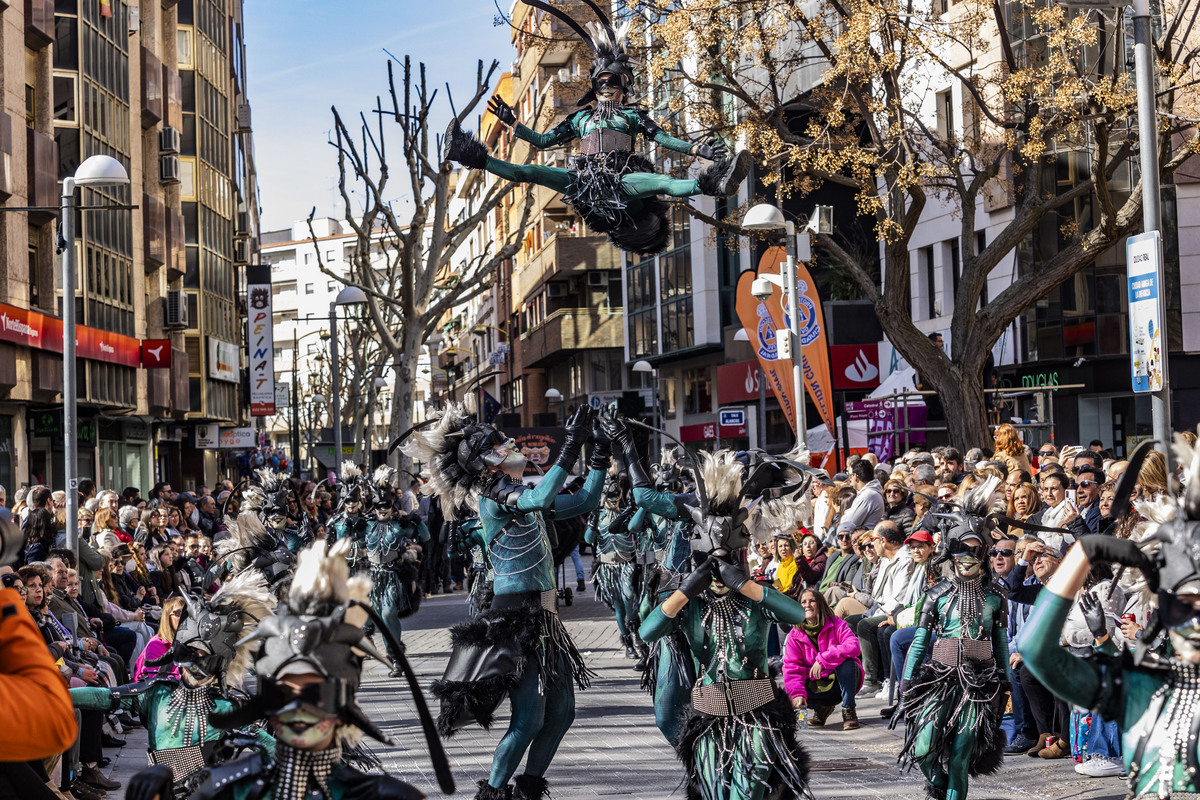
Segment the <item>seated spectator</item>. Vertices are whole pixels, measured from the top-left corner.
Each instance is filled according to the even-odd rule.
[[[180,574],[182,564],[177,565],[174,548],[168,543],[154,548],[150,551],[149,558],[150,565],[154,568],[150,575],[156,589],[157,595],[161,598],[168,598],[186,590],[187,586]]]
[[[778,564],[774,574],[773,586],[783,593],[788,593],[797,574],[797,566],[793,553],[795,542],[790,532],[778,531],[774,537],[778,559]]]
[[[873,527],[884,518],[884,504],[882,488],[874,476],[873,468],[868,460],[862,459],[855,463],[851,470],[851,483],[856,493],[850,507],[842,514],[837,526],[836,531],[851,531],[860,526]]]
[[[895,628],[895,615],[912,602],[910,583],[915,566],[900,529],[892,522],[882,521],[875,528],[875,546],[881,554],[873,589],[874,604],[866,614],[847,618],[858,634],[866,679],[861,694],[868,696],[884,692],[884,680],[890,681],[889,674],[884,669],[884,658],[879,644],[878,629],[883,624]]]
[[[912,488],[912,496],[914,511],[914,518],[912,530],[924,529],[932,532],[938,530],[937,519],[928,516],[937,493],[936,487],[930,484],[920,484]]]
[[[793,583],[790,594],[797,597],[801,587],[817,588],[825,573],[827,564],[827,556],[817,536],[812,533],[804,533],[800,541],[800,553],[798,558],[793,556],[797,572],[797,576]]]
[[[785,642],[783,665],[784,686],[795,708],[811,708],[808,725],[821,728],[838,704],[842,705],[843,730],[853,730],[860,727],[856,712],[856,694],[862,685],[863,675],[858,640],[847,623],[834,614],[819,591],[807,587],[800,594],[800,602],[805,612],[805,621],[791,630]]]
[[[915,511],[908,505],[910,498],[910,494],[907,488],[900,480],[889,480],[883,487],[885,507],[884,512],[884,518],[896,524],[906,536],[913,530],[915,519]]]
[[[879,557],[873,533],[867,530],[853,543],[861,558],[858,568],[848,587],[836,586],[827,590],[826,597],[838,618],[847,619],[855,615],[864,615],[874,602],[872,594]]]
[[[1007,516],[1018,521],[1026,521],[1036,514],[1041,508],[1038,490],[1031,482],[1018,486],[1014,491],[1007,512]],[[1020,529],[1016,529],[1011,532],[1017,534]]]
[[[136,506],[130,505],[120,506],[118,513],[118,527],[115,533],[122,543],[130,543],[134,540],[141,512]]]
[[[113,552],[111,573],[114,585],[120,598],[122,607],[130,611],[156,604],[156,591],[146,572],[144,584],[138,574],[139,566],[129,544],[122,544]]]
[[[855,552],[854,541],[867,531],[861,528],[856,531],[836,534],[837,549],[832,556],[832,560],[828,561],[823,575],[818,585],[819,590],[823,593],[832,586],[849,586],[861,560],[861,556]]]
[[[160,505],[155,508],[142,511],[135,540],[142,543],[148,548],[152,548],[168,541],[167,525],[169,520],[169,513],[166,506]]]
[[[134,668],[134,681],[150,680],[164,674],[179,678],[179,669],[176,665],[154,667],[147,664],[158,659],[171,649],[182,613],[184,605],[184,598],[176,596],[164,601],[162,614],[157,633],[150,639],[142,653],[137,659]]]
[[[111,553],[121,542],[118,532],[119,525],[115,514],[106,506],[102,506],[95,512],[92,532],[94,547],[99,551]]]

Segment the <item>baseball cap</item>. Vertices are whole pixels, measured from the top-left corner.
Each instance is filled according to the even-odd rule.
[[[932,544],[934,543],[933,537],[928,531],[922,530],[918,530],[913,532],[905,539],[905,543],[914,542],[914,541]]]

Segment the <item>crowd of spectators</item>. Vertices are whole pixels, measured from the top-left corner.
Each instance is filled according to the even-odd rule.
[[[753,576],[802,602],[807,623],[779,633],[775,651],[781,659],[785,689],[810,726],[821,726],[840,703],[846,730],[858,728],[856,701],[871,698],[883,701],[879,715],[888,719],[896,713],[900,684],[926,590],[945,575],[935,556],[940,537],[936,516],[940,502],[954,502],[992,476],[1000,480],[1005,520],[996,530],[989,554],[991,572],[1009,599],[1010,664],[1013,670],[1010,715],[1006,716],[1007,752],[1045,759],[1073,759],[1077,773],[1093,777],[1122,776],[1120,733],[1115,722],[1060,702],[1022,666],[1022,628],[1041,589],[1077,537],[1094,534],[1140,539],[1147,524],[1135,510],[1118,520],[1111,516],[1116,483],[1129,464],[1096,441],[1086,446],[1026,445],[1012,425],[997,426],[991,446],[962,452],[952,447],[910,451],[883,464],[872,454],[850,457],[846,471],[827,483],[813,483],[813,528],[781,534],[752,553]],[[1139,640],[1154,610],[1154,600],[1135,571],[1125,572],[1116,583],[1108,565],[1097,565],[1073,608],[1060,644],[1081,658],[1094,648],[1128,647]],[[1153,450],[1138,471],[1133,499],[1151,500],[1167,491],[1168,477],[1164,454]],[[1026,530],[1017,521],[1042,529]]]

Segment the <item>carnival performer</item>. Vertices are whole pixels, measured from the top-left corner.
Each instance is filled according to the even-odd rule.
[[[388,645],[388,656],[395,662],[399,656],[392,648],[391,641],[401,642],[402,626],[400,620],[416,612],[420,603],[419,567],[409,545],[416,541],[429,542],[429,534],[423,523],[416,525],[406,524],[395,518],[394,489],[395,470],[386,464],[376,469],[368,483],[368,492],[371,505],[370,514],[362,541],[350,540],[365,548],[369,571],[373,585],[371,602],[388,626],[391,636]],[[398,667],[392,671],[392,677],[400,677]]]
[[[452,655],[443,678],[434,685],[434,693],[441,701],[438,729],[445,735],[474,721],[487,728],[504,693],[510,697],[511,724],[497,747],[488,779],[479,781],[477,800],[539,800],[550,793],[545,773],[574,717],[574,684],[586,689],[592,676],[557,614],[557,590],[546,513],[561,517],[584,515],[597,507],[610,457],[607,439],[598,434],[588,462],[589,470],[582,489],[575,495],[558,494],[592,432],[595,411],[584,404],[567,420],[565,440],[554,464],[532,490],[521,482],[526,460],[514,442],[492,426],[478,422],[462,405],[450,404],[431,427],[413,435],[404,452],[431,466],[431,479],[422,491],[438,493],[445,509],[477,509],[494,572],[494,596],[491,608],[474,619],[451,629]],[[529,751],[524,773],[515,777],[515,791],[508,783]]]
[[[230,713],[241,703],[239,688],[250,664],[254,648],[248,638],[260,621],[270,614],[276,603],[261,572],[249,568],[230,579],[207,601],[198,589],[184,595],[184,608],[171,649],[160,658],[147,663],[152,666],[177,666],[177,677],[163,672],[152,680],[113,688],[76,688],[69,690],[76,708],[104,711],[122,709],[139,711],[148,733],[148,752],[151,763],[169,767],[175,798],[188,797],[198,771],[214,764],[220,756],[223,732],[211,723],[210,712]],[[268,752],[274,745],[272,737],[260,729],[251,735]]]
[[[700,672],[674,744],[687,773],[689,796],[712,800],[762,800],[767,797],[810,797],[807,786],[808,756],[796,739],[796,718],[787,697],[776,687],[768,669],[766,644],[769,629],[775,621],[798,624],[804,620],[803,607],[781,593],[750,580],[745,563],[747,509],[743,507],[743,463],[729,450],[712,455],[702,452],[698,491],[701,507],[693,512],[699,536],[693,540],[695,567],[665,601],[651,612],[640,630],[645,641],[654,642],[670,634],[678,625]]]
[[[940,800],[962,800],[967,797],[969,777],[995,773],[1002,764],[1005,739],[1000,727],[1011,679],[1007,633],[1008,609],[1006,593],[991,580],[987,552],[991,539],[988,515],[1003,508],[1000,478],[990,477],[965,495],[957,509],[941,515],[941,558],[952,563],[952,575],[927,589],[917,622],[917,630],[906,659],[901,688],[901,712],[892,718],[893,726],[903,717],[907,727],[900,761],[906,767],[918,765],[926,777],[926,796]]]
[[[284,593],[295,563],[295,556],[288,546],[287,532],[289,488],[284,477],[268,469],[260,469],[249,478],[236,519],[226,516],[225,521],[228,536],[214,545],[214,556],[205,585],[222,580],[229,575],[237,575],[249,568],[262,574],[272,592],[278,596]]]
[[[593,577],[595,595],[612,609],[627,659],[633,659],[638,657],[629,623],[633,604],[633,576],[635,544],[629,525],[636,510],[631,504],[621,509],[622,497],[618,475],[610,469],[604,488],[602,506],[591,514],[584,538],[585,542],[593,547],[598,564]]]
[[[423,791],[388,774],[367,774],[347,763],[347,752],[356,750],[364,734],[386,744],[394,744],[355,702],[365,653],[388,664],[363,630],[371,584],[366,575],[350,578],[345,554],[350,544],[343,540],[327,556],[322,542],[302,551],[286,603],[276,616],[265,619],[251,638],[258,653],[253,667],[258,679],[257,690],[247,703],[231,712],[214,712],[210,718],[219,727],[236,729],[263,718],[277,739],[273,751],[259,748],[244,757],[205,769],[194,800],[423,800]],[[413,695],[435,749],[433,762],[444,792],[453,792],[452,779],[423,701]],[[149,798],[163,777],[149,769],[136,776],[130,786]]]
[[[667,135],[643,108],[629,103],[636,63],[624,49],[630,25],[628,21],[615,28],[596,3],[587,2],[601,21],[582,26],[561,9],[538,0],[521,0],[567,23],[593,52],[589,91],[577,102],[583,109],[570,115],[550,132],[540,134],[517,122],[513,109],[497,96],[492,99],[488,109],[519,138],[539,149],[564,146],[579,138],[580,152],[569,169],[536,164],[514,164],[491,157],[485,144],[462,130],[454,119],[446,134],[447,158],[469,168],[484,169],[511,182],[540,184],[560,193],[591,229],[607,234],[616,247],[647,255],[664,251],[670,238],[669,204],[657,195],[684,198],[702,194],[719,197],[735,194],[753,162],[745,150],[732,156],[718,138],[699,145]],[[638,136],[668,150],[713,161],[696,179],[678,179],[657,173],[652,162],[634,151]]]
[[[1107,535],[1082,536],[1072,547],[1037,600],[1022,634],[1022,653],[1027,668],[1054,694],[1074,705],[1095,710],[1106,720],[1115,720],[1122,733],[1122,750],[1128,775],[1128,798],[1200,798],[1200,537],[1200,454],[1177,434],[1174,446],[1177,462],[1184,466],[1184,494],[1177,502],[1164,495],[1152,501],[1139,501],[1134,505],[1141,518],[1163,520],[1140,543]],[[1103,561],[1122,565],[1143,575],[1148,591],[1158,596],[1158,620],[1143,632],[1135,651],[1083,659],[1071,655],[1059,642],[1067,616],[1094,563]],[[1164,629],[1170,642],[1165,654],[1148,648]],[[1136,454],[1130,459],[1133,476],[1141,460]]]
[[[328,521],[327,526],[328,535],[326,543],[329,548],[336,542],[345,539],[351,541],[347,554],[353,575],[369,569],[369,563],[365,541],[369,521],[365,515],[364,496],[367,492],[361,470],[352,462],[347,460],[342,463],[339,473],[341,478],[341,492],[338,507]]]

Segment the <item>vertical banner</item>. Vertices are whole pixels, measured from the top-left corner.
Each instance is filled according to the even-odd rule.
[[[1163,387],[1163,341],[1158,298],[1160,289],[1157,279],[1162,259],[1161,235],[1157,230],[1127,238],[1127,262],[1130,348],[1132,387],[1133,392],[1158,392]]]
[[[248,345],[249,384],[251,416],[269,416],[275,414],[275,388],[272,297],[270,266],[260,264],[247,266]]]
[[[794,430],[796,416],[792,394],[792,360],[778,358],[777,335],[786,336],[790,321],[786,313],[786,292],[775,292],[764,302],[758,301],[751,292],[751,284],[758,274],[780,274],[782,264],[786,259],[786,248],[773,246],[764,254],[757,271],[746,271],[741,274],[737,287],[737,312],[771,389]],[[803,379],[807,390],[828,430],[835,435],[829,354],[818,292],[807,269],[797,263],[797,281],[800,291],[797,299]]]

